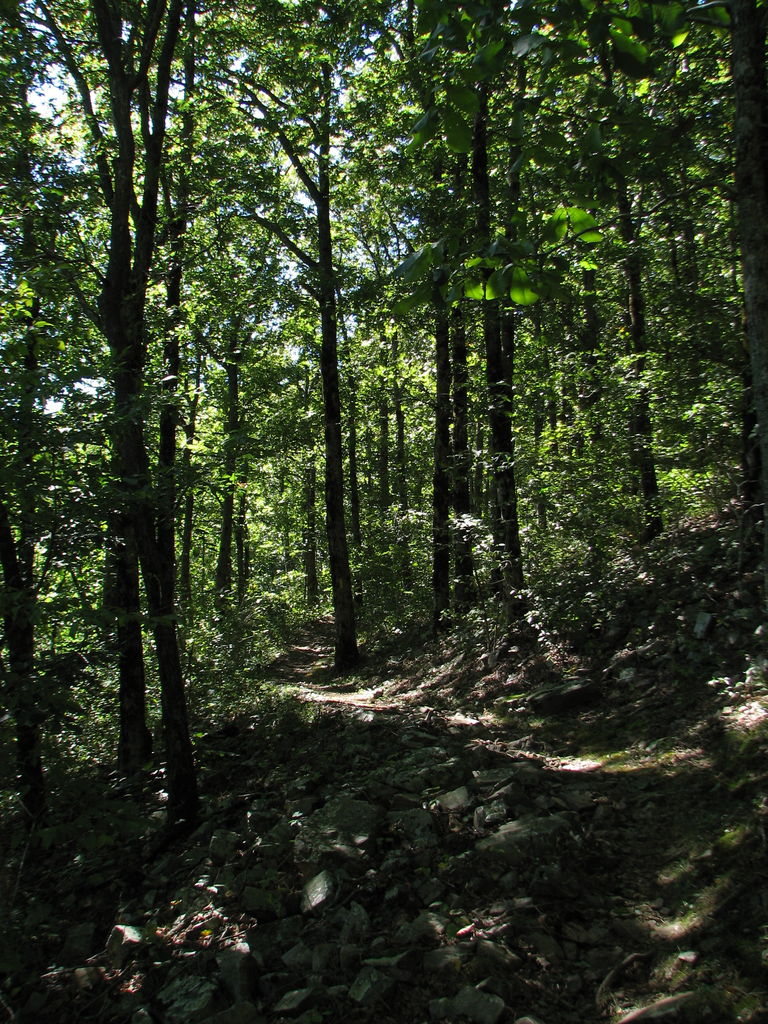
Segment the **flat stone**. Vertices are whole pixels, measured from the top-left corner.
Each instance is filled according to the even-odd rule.
[[[210,856],[214,863],[219,864],[223,864],[230,860],[240,841],[240,835],[235,832],[224,830],[216,830],[211,837],[208,851]]]
[[[500,997],[482,991],[471,986],[465,986],[452,1001],[452,1010],[455,1015],[462,1015],[468,1018],[476,1024],[496,1024],[506,1009],[504,1001]]]
[[[306,823],[306,828],[323,835],[342,835],[350,837],[356,845],[360,845],[377,832],[381,814],[380,809],[373,804],[346,796],[331,798],[328,803],[310,816]]]
[[[515,971],[522,963],[522,959],[506,947],[496,942],[484,938],[476,943],[476,954],[479,962],[491,970],[505,971]]]
[[[144,944],[142,933],[138,928],[126,925],[115,925],[112,930],[107,941],[106,949],[108,957],[113,966],[121,968],[138,953]]]
[[[468,809],[472,803],[472,797],[466,785],[440,795],[436,798],[438,804],[442,810],[450,812],[458,812]]]
[[[299,1013],[314,1002],[316,995],[316,991],[313,987],[301,988],[303,989],[292,990],[284,994],[274,1008],[274,1013],[284,1013],[288,1014]]]
[[[163,1020],[170,1024],[190,1024],[202,1021],[222,1010],[222,1000],[219,994],[218,986],[215,982],[205,978],[192,976],[181,976],[174,979],[159,992],[158,997],[167,1007]]]
[[[266,1020],[258,1011],[254,1005],[248,1002],[240,1002],[227,1009],[220,1012],[211,1017],[206,1018],[203,1024],[267,1024]]]
[[[335,889],[335,880],[329,871],[323,870],[308,881],[304,887],[301,900],[301,909],[303,913],[310,913],[319,911],[333,896]]]
[[[455,946],[443,946],[425,953],[422,962],[423,970],[428,973],[459,973],[465,958]]]
[[[423,846],[436,844],[436,823],[433,814],[425,808],[419,807],[406,810],[389,812],[387,818],[391,830],[402,835],[405,840],[415,845]]]
[[[242,941],[220,951],[216,958],[222,984],[224,988],[236,1003],[247,1003],[256,992],[259,969],[259,964],[252,954],[250,947],[246,942]]]
[[[394,984],[393,980],[374,967],[370,966],[364,966],[357,975],[348,993],[351,1000],[361,1006],[370,1006],[385,996]]]
[[[518,864],[528,857],[550,848],[553,838],[569,829],[569,820],[563,815],[553,814],[545,816],[528,815],[502,825],[494,834],[478,841],[475,847],[476,854],[502,860],[512,865]]]
[[[445,931],[446,920],[433,912],[426,911],[418,915],[415,919],[400,926],[393,937],[393,941],[400,946],[408,946],[430,941],[434,943],[439,942]]]
[[[645,1007],[636,1010],[621,1018],[618,1024],[630,1024],[637,1021],[668,1019],[675,1017],[684,1004],[694,997],[694,992],[686,992],[661,999]]]
[[[452,1000],[446,997],[442,997],[430,1000],[429,1005],[430,1016],[432,1020],[443,1020],[450,1019],[453,1014]]]
[[[281,957],[282,962],[292,971],[298,973],[303,972],[307,972],[311,969],[313,962],[313,951],[301,940],[285,952]]]
[[[59,956],[62,965],[68,966],[80,963],[89,957],[93,951],[93,945],[96,929],[96,925],[90,921],[72,926],[67,930],[64,943]]]
[[[240,900],[243,910],[265,920],[273,920],[281,917],[283,906],[279,894],[272,889],[250,886],[246,886],[242,893]]]

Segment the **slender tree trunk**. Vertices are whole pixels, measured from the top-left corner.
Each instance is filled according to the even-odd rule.
[[[432,587],[433,595],[433,629],[436,634],[443,628],[450,603],[450,534],[449,523],[451,488],[450,461],[450,396],[451,386],[449,316],[440,294],[436,289],[435,304],[435,347],[436,369],[435,420],[433,475],[433,510],[432,529],[433,551]]]
[[[330,209],[330,113],[331,93],[330,70],[326,65],[323,70],[325,104],[318,162],[317,216],[320,312],[321,318],[321,373],[323,388],[326,464],[325,475],[326,524],[336,630],[335,651],[336,668],[352,667],[359,659],[357,644],[355,613],[344,512],[344,480],[337,344],[337,317]]]
[[[0,564],[2,568],[6,594],[5,608],[3,619],[5,642],[8,653],[8,665],[6,701],[14,720],[16,746],[15,755],[18,793],[30,826],[40,817],[45,808],[46,795],[41,754],[41,730],[42,720],[40,695],[34,693],[33,680],[35,648],[34,625],[34,592],[30,581],[22,544],[14,537],[5,500],[0,497]]]
[[[455,601],[458,609],[462,612],[472,605],[476,598],[476,591],[473,546],[473,529],[471,523],[470,479],[472,463],[468,440],[468,387],[467,340],[462,305],[456,305],[452,313],[451,350],[453,424],[452,449],[452,502],[457,522],[454,544],[455,557]]]
[[[224,445],[224,499],[222,504],[219,543],[215,580],[215,588],[218,602],[224,606],[231,600],[233,587],[232,559],[235,513],[235,497],[237,489],[237,472],[240,420],[240,409],[239,388],[240,384],[239,323],[237,323],[230,340],[226,364],[227,390],[227,408],[226,434]]]
[[[768,143],[766,69],[766,8],[752,0],[731,0],[732,36],[732,71],[736,105],[734,137],[736,189],[746,317],[746,330],[749,346],[753,402],[756,415],[762,477],[764,600],[768,608],[768,534],[765,511],[768,506],[768,287]]]
[[[201,381],[203,356],[198,353],[195,371],[194,392],[189,407],[188,419],[183,423],[186,443],[182,456],[181,476],[184,497],[181,536],[181,547],[179,577],[179,598],[182,609],[189,615],[192,602],[191,570],[194,521],[194,506],[195,494],[192,485],[192,446],[195,440]]]
[[[124,523],[110,530],[108,558],[108,572],[110,577],[106,604],[116,617],[116,633],[118,652],[119,712],[118,766],[121,773],[127,777],[134,775],[150,761],[153,747],[152,736],[146,720],[146,686],[141,615],[140,578],[136,540],[130,527]]]
[[[648,389],[642,380],[646,362],[647,344],[644,295],[642,285],[642,262],[638,232],[632,212],[625,181],[619,179],[616,192],[620,231],[627,250],[624,266],[628,292],[628,321],[631,350],[634,357],[632,373],[637,382],[637,394],[633,401],[629,428],[632,454],[638,476],[643,505],[644,530],[643,537],[646,541],[658,536],[663,528],[660,499],[653,449],[653,432]]]
[[[379,506],[382,511],[388,510],[392,503],[392,499],[390,483],[390,460],[389,456],[390,436],[389,426],[390,414],[388,387],[385,379],[379,390],[378,415],[379,427],[378,466],[379,500]],[[387,365],[388,353],[385,341],[382,347],[385,372],[388,368]]]
[[[247,594],[250,576],[250,551],[247,515],[248,508],[245,472],[244,477],[240,482],[237,513],[235,521],[235,542],[237,581],[236,585],[238,605],[242,605]]]
[[[305,517],[304,550],[305,588],[307,600],[310,605],[316,604],[319,598],[319,587],[317,565],[317,514],[316,510],[317,492],[317,477],[315,457],[313,452],[307,462],[305,470]]]
[[[522,561],[520,551],[515,472],[515,458],[512,428],[512,399],[509,372],[505,356],[500,320],[500,309],[497,301],[483,301],[483,332],[485,348],[491,467],[494,489],[494,516],[496,545],[499,561],[500,596],[508,619],[512,618],[520,598],[519,592],[523,585]],[[475,118],[473,138],[472,167],[473,188],[476,207],[476,227],[478,250],[483,252],[491,242],[491,202],[487,147],[488,95],[486,86],[480,88],[480,108]],[[491,272],[485,271],[486,281]]]

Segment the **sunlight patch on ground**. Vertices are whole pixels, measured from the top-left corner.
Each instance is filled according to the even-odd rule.
[[[572,758],[557,758],[557,768],[565,771],[582,772],[591,772],[603,768],[603,762],[592,758],[576,757]]]

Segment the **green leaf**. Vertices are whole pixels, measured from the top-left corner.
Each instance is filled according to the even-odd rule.
[[[466,297],[473,299],[483,299],[485,295],[485,289],[483,279],[470,278],[465,281],[464,286],[464,293]]]
[[[569,221],[567,210],[563,207],[559,207],[554,212],[545,223],[543,233],[546,240],[556,242],[561,241],[567,233]]]
[[[643,78],[648,76],[651,70],[648,66],[648,51],[644,45],[614,27],[610,31],[614,61],[617,67],[631,78]]]
[[[427,244],[414,252],[398,265],[394,272],[394,276],[410,282],[419,276],[432,265],[433,248],[431,244]]]
[[[473,115],[480,109],[480,100],[476,91],[468,86],[458,85],[446,85],[446,96],[451,107],[456,108],[466,114]]]
[[[582,241],[590,243],[599,242],[602,238],[602,234],[598,229],[597,222],[592,214],[588,211],[574,207],[566,209],[572,232]]]
[[[428,302],[431,296],[432,288],[431,282],[429,283],[424,282],[418,285],[413,292],[403,297],[395,303],[393,310],[396,315],[404,315],[423,303]]]
[[[486,283],[485,292],[485,298],[491,300],[500,298],[506,294],[511,284],[511,276],[508,268],[500,268],[491,275]]]
[[[468,153],[472,147],[472,130],[459,113],[452,107],[447,107],[443,112],[446,142],[450,149],[457,153]]]
[[[431,107],[416,121],[411,130],[412,138],[408,148],[413,149],[418,148],[434,136],[438,128],[439,122],[438,116],[436,108]]]
[[[533,289],[531,281],[527,271],[521,267],[515,267],[512,272],[512,281],[509,294],[511,300],[518,305],[531,305],[538,301],[539,297],[538,292]]]

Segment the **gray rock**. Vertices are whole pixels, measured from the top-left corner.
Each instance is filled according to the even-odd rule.
[[[584,680],[572,679],[553,687],[544,687],[529,695],[527,702],[529,707],[534,711],[544,714],[558,714],[569,709],[590,703],[600,695],[600,685],[592,680]]]
[[[398,928],[393,937],[393,941],[400,946],[416,945],[427,942],[438,943],[444,934],[447,920],[439,915],[428,911],[420,913],[413,921],[405,923]]]
[[[429,1005],[429,1012],[432,1020],[443,1020],[450,1019],[453,1014],[452,1000],[446,997],[442,997],[430,1000]]]
[[[115,925],[112,930],[107,941],[106,949],[108,958],[114,967],[121,968],[129,961],[134,958],[145,944],[141,931],[133,926],[123,925]]]
[[[559,961],[564,958],[564,953],[562,948],[555,938],[544,932],[535,932],[530,937],[531,943],[536,951],[547,960],[551,962]]]
[[[391,830],[402,835],[407,842],[419,846],[431,846],[436,845],[436,823],[433,815],[425,808],[420,807],[407,810],[390,812],[387,817]]]
[[[319,873],[309,880],[304,887],[301,900],[301,909],[303,913],[317,912],[329,902],[335,891],[335,880],[329,871],[325,870]]]
[[[476,1024],[496,1024],[506,1009],[504,1001],[500,997],[489,994],[471,986],[465,986],[452,1001],[452,1010],[455,1015],[462,1015],[468,1018]]]
[[[206,1019],[202,1024],[267,1024],[266,1020],[258,1011],[254,1005],[248,1002],[241,1002]]]
[[[438,804],[442,810],[452,812],[459,812],[468,809],[471,805],[473,801],[470,793],[466,786],[462,786],[449,792],[443,793],[436,798]]]
[[[384,997],[392,987],[393,980],[373,966],[364,966],[357,975],[348,993],[351,1000],[361,1006],[370,1006]]]
[[[473,817],[473,827],[479,830],[487,828],[491,826],[499,824],[507,820],[508,814],[508,809],[506,803],[501,800],[496,800],[487,804],[481,805],[475,809]]]
[[[96,931],[96,925],[90,921],[72,926],[67,930],[64,943],[59,956],[62,965],[69,966],[80,963],[91,955]]]
[[[363,906],[354,901],[346,908],[342,908],[337,912],[335,920],[339,929],[339,942],[343,944],[363,938],[369,933],[371,926],[370,916]]]
[[[478,961],[485,967],[492,971],[515,971],[522,963],[522,959],[506,947],[498,943],[485,939],[480,939],[475,946]]]
[[[181,976],[175,978],[159,992],[158,997],[167,1008],[163,1019],[169,1024],[190,1024],[202,1021],[224,1009],[217,983],[206,978],[191,976]]]
[[[428,973],[458,973],[461,969],[463,963],[466,957],[456,946],[443,946],[425,953],[422,962],[423,970]]]
[[[294,973],[308,972],[312,968],[313,960],[313,952],[302,940],[287,950],[281,957],[282,962]]]
[[[526,1015],[526,1016],[518,1018],[515,1020],[514,1024],[544,1024],[539,1018],[530,1015]]]
[[[250,948],[246,942],[242,941],[220,951],[216,958],[222,984],[225,990],[236,1003],[248,1003],[256,992],[259,969],[259,965]]]
[[[240,902],[243,910],[265,920],[272,920],[280,917],[283,911],[283,905],[279,893],[274,890],[252,886],[246,886],[242,893]]]
[[[528,815],[502,825],[494,834],[478,841],[474,849],[477,855],[503,861],[511,865],[519,864],[527,857],[533,856],[548,850],[556,836],[567,831],[570,823],[565,815],[554,814],[545,816]]]
[[[697,639],[703,639],[711,629],[713,621],[713,616],[706,612],[702,611],[698,613],[694,626],[694,637]]]
[[[292,990],[284,994],[274,1008],[274,1013],[293,1014],[300,1013],[314,1002],[316,998],[316,990],[312,987],[307,987],[302,989]]]
[[[230,860],[234,853],[240,840],[239,834],[235,832],[224,830],[217,830],[212,834],[209,846],[209,855],[214,863],[219,864],[223,864]]]
[[[362,845],[370,837],[376,834],[381,815],[380,809],[376,806],[364,801],[345,796],[340,796],[332,799],[322,808],[312,814],[306,823],[306,827],[316,833],[327,836],[339,835],[351,838],[355,845]]]

